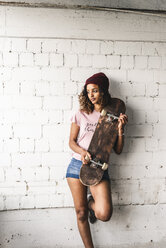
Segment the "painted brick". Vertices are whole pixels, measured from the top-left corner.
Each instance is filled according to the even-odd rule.
[[[166,103],[166,99],[164,98],[154,98],[154,109],[157,110],[165,110]]]
[[[7,52],[11,51],[12,44],[12,40],[9,38],[5,38],[7,37],[3,38],[0,38],[0,51],[4,51]]]
[[[62,152],[63,150],[63,142],[62,138],[52,137],[51,138],[50,136],[49,141],[50,152]]]
[[[20,83],[20,90],[21,96],[35,96],[35,81],[24,81]]]
[[[41,98],[40,97],[26,96],[21,96],[17,97],[13,96],[12,99],[12,107],[18,109],[36,109],[41,108],[42,104]]]
[[[142,54],[145,55],[152,55],[150,56],[158,55],[158,52],[156,48],[156,44],[151,42],[144,42],[142,45]]]
[[[150,97],[154,97],[159,95],[159,85],[156,83],[150,83],[146,84],[146,96]]]
[[[40,80],[42,81],[35,83],[35,90],[36,96],[48,96],[50,93],[50,83],[47,81]]]
[[[165,57],[161,57],[161,62],[162,66],[161,67],[163,70],[166,69],[166,57],[164,56]]]
[[[33,152],[34,150],[34,139],[32,138],[21,138],[20,141],[20,152]]]
[[[51,52],[55,52],[57,48],[57,41],[53,39],[46,39],[44,40],[43,40],[41,44],[42,48],[42,52],[46,53]]]
[[[49,61],[49,57],[48,53],[38,53],[34,55],[34,62],[36,66],[48,66]]]
[[[154,126],[153,135],[153,136],[159,139],[161,138],[165,138],[166,137],[165,126],[164,124],[157,124]]]
[[[62,123],[62,110],[54,110],[56,111],[52,110],[49,110],[48,114],[49,118],[49,122],[50,124],[53,123]]]
[[[35,177],[35,181],[48,181],[49,177],[49,168],[45,168],[47,167],[43,168],[39,167],[40,168],[36,168],[35,171],[36,176]]]
[[[64,91],[65,95],[76,95],[77,93],[77,83],[75,82],[70,81],[64,84]]]
[[[5,81],[4,84],[4,95],[19,95],[20,87],[20,83],[17,81]]]
[[[159,87],[159,96],[165,98],[166,96],[166,85],[164,84],[160,84]]]
[[[49,85],[50,85],[49,89],[50,93],[48,94],[52,95],[56,95],[63,96],[64,92],[64,83],[60,82],[55,82],[51,81]]]
[[[3,138],[12,138],[13,137],[12,126],[10,125],[0,125],[0,137]]]
[[[87,39],[86,46],[86,53],[89,54],[99,54],[99,48],[100,50],[99,43],[98,41],[88,40]]]
[[[60,125],[55,124],[57,125],[48,125],[43,127],[43,137],[46,138],[51,138],[53,134],[55,134],[57,138],[61,138],[61,139],[66,137],[66,133],[67,134],[69,133],[69,129],[68,125],[64,124],[58,124]]]
[[[12,159],[12,167],[33,167],[40,166],[41,164],[41,155],[38,153],[24,153],[16,154],[18,153],[14,154],[14,153],[11,155]]]
[[[4,182],[5,178],[4,170],[1,168],[0,169],[0,182]],[[0,199],[0,201],[1,201],[1,200]]]
[[[2,67],[0,70],[0,80],[3,81],[1,80],[6,81],[7,80],[8,81],[12,79],[12,71],[13,71],[11,67],[5,68],[7,67]]]
[[[157,139],[152,137],[153,138],[146,138],[145,141],[146,147],[146,151],[153,151],[151,152],[156,151],[158,150],[158,145],[159,147],[158,143],[159,143]]]
[[[38,152],[48,152],[49,150],[49,143],[48,139],[44,138],[40,138],[42,139],[35,139],[35,151]]]
[[[141,125],[133,125],[129,126],[128,124],[127,131],[127,135],[133,137],[149,137],[147,136],[151,137],[152,135],[152,126],[150,125],[145,124],[143,125],[139,124]]]
[[[4,197],[2,196],[0,196],[0,210],[4,210]]]
[[[86,79],[90,77],[92,75],[96,73],[96,70],[93,68],[73,68],[71,71],[71,79],[72,81],[76,81],[81,83],[86,81]]]
[[[122,56],[121,59],[121,68],[124,69],[133,69],[134,65],[134,60],[133,56]]]
[[[64,167],[63,166],[68,164],[71,158],[71,157],[69,153],[59,152],[60,153],[54,152],[50,152],[48,153],[43,153],[42,156],[42,165],[45,166],[49,167],[52,166],[60,166]]]
[[[41,73],[40,68],[34,67],[22,67],[18,68],[14,68],[12,72],[12,77],[16,80],[40,80],[41,78]]]
[[[135,56],[135,66],[133,66],[137,69],[146,69],[147,67],[148,62],[146,61],[148,61],[148,57],[146,56]]]
[[[12,38],[11,40],[12,44],[11,50],[14,52],[25,52],[26,50],[26,39],[22,38],[20,39],[16,38]]]
[[[65,81],[69,80],[70,76],[70,70],[67,68],[59,68],[45,67],[47,68],[42,68],[41,73],[41,79],[44,80],[62,82],[60,81]]]
[[[144,124],[145,122],[145,111],[143,110],[134,110],[133,113],[133,123],[138,124]]]
[[[19,65],[22,66],[33,66],[34,64],[34,60],[33,53],[21,53],[19,56]]]
[[[161,57],[154,56],[150,56],[148,60],[148,68],[151,69],[157,69],[161,68]]]
[[[71,49],[72,53],[83,54],[85,53],[86,47],[86,41],[84,40],[72,40],[71,43]]]
[[[51,194],[55,194],[56,192],[56,182],[31,182],[29,183],[28,184],[28,188],[27,193],[30,195],[36,195],[35,198],[38,197],[40,198],[41,195],[41,199],[43,195],[45,195],[49,196]],[[45,207],[47,206],[48,208],[48,200],[44,203],[46,204]]]
[[[114,43],[111,41],[101,41],[100,44],[100,53],[102,54],[106,54],[104,55],[109,54],[113,54],[113,47]]]
[[[159,141],[159,150],[166,150],[166,143],[164,138],[161,138]]]
[[[107,66],[108,68],[119,69],[120,67],[120,56],[114,55],[108,55],[107,58]]]
[[[163,83],[164,85],[166,81],[166,71],[164,70],[154,70],[154,82],[158,83],[162,83],[161,84]]]
[[[52,110],[53,109],[57,110],[66,109],[66,110],[71,108],[71,97],[67,96],[69,97],[59,96],[52,96],[48,97],[44,97],[43,103],[43,107],[44,109],[48,109]]]
[[[55,54],[51,53],[50,56],[50,66],[56,67],[57,66],[63,66],[63,54]]]
[[[66,168],[65,170],[63,166],[57,166],[55,167],[50,167],[50,180],[54,180],[58,181],[64,179],[66,174]]]
[[[35,53],[40,53],[41,51],[41,40],[39,39],[28,39],[27,42],[27,51]]]
[[[36,124],[44,124],[48,123],[48,119],[49,119],[48,115],[48,111],[40,110],[40,109],[38,110],[32,110],[28,111],[20,110],[20,116],[19,120],[21,124],[25,123],[26,125],[29,124],[31,125]]]
[[[5,176],[6,182],[11,182],[20,181],[20,170],[17,168],[9,168],[5,170]]]
[[[33,168],[25,168],[23,167],[19,170],[21,170],[21,179],[24,181],[28,182],[35,181],[35,177],[36,177],[35,173],[35,169]]]
[[[134,55],[141,55],[142,51],[142,43],[140,42],[129,42],[115,41],[114,44],[114,50],[115,54],[122,55],[129,55],[127,54]]]
[[[133,94],[131,95],[136,96],[145,96],[145,84],[139,83],[141,84],[135,83],[133,83],[132,87],[133,85]]]
[[[60,39],[59,41],[58,39],[57,46],[57,52],[64,52],[62,53],[66,52],[70,52],[71,50],[71,41],[70,40],[66,40]]]
[[[19,209],[19,201],[20,197],[18,196],[6,196],[5,203],[5,208],[8,209]]]
[[[92,66],[92,55],[88,54],[89,55],[85,54],[82,54],[78,55],[78,63],[79,67],[88,67]]]
[[[35,201],[34,203],[35,199],[34,196],[24,195],[26,196],[21,196],[20,199],[20,207],[23,209],[27,209],[36,207],[35,206]]]
[[[4,52],[3,55],[3,65],[6,66],[17,67],[18,65],[18,55],[15,51],[14,53],[12,52],[13,53],[8,52],[10,53]]]
[[[18,139],[12,138],[8,138],[10,139],[4,139],[4,152],[9,152],[7,151],[14,152],[18,152],[19,150],[19,139],[17,138]]]
[[[78,61],[77,55],[73,54],[65,54],[64,57],[64,64],[65,66],[70,68],[77,67]]]
[[[44,208],[48,207],[49,201],[49,197],[46,193],[46,195],[41,195],[35,196],[35,207],[38,208]]]
[[[0,53],[0,66],[4,65],[3,64],[3,60],[2,53]]]
[[[149,71],[137,70],[132,70],[128,71],[128,80],[129,82],[142,83],[146,83],[153,82],[154,74],[153,76],[153,71]]]
[[[18,124],[13,126],[14,136],[16,138],[40,138],[41,136],[41,125],[32,124],[30,125],[22,124]]]
[[[149,123],[153,124],[158,122],[159,120],[159,115],[158,111],[150,110],[151,111],[147,111],[146,116],[146,122]]]
[[[4,108],[2,109],[6,110],[4,109],[8,109],[12,108],[12,97],[10,96],[1,96],[0,99],[0,109]]]
[[[106,66],[106,56],[104,55],[94,55],[92,58],[93,67],[96,68],[105,68]]]

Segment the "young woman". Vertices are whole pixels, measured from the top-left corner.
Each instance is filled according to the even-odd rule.
[[[105,171],[102,180],[99,184],[90,187],[91,195],[87,198],[87,187],[82,184],[79,179],[79,173],[82,163],[88,163],[85,159],[85,155],[91,156],[87,150],[99,119],[100,113],[104,106],[111,103],[111,97],[108,91],[109,85],[108,79],[104,73],[97,73],[87,79],[83,90],[79,96],[80,110],[76,112],[74,116],[72,116],[72,121],[70,133],[69,144],[70,147],[73,151],[72,159],[67,169],[66,175],[68,184],[70,188],[72,195],[76,212],[78,228],[84,244],[85,248],[94,248],[93,244],[88,220],[88,210],[89,212],[89,218],[91,223],[93,223],[98,219],[102,221],[106,221],[110,220],[113,210],[112,204],[112,200],[110,188],[110,181],[108,173],[108,170]],[[124,141],[124,127],[127,122],[127,116],[124,114],[120,114],[118,127],[118,136],[114,148],[115,152],[119,154],[122,152]]]

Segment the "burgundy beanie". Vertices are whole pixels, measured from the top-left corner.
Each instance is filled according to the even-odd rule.
[[[108,91],[109,85],[109,81],[107,77],[104,73],[100,72],[101,73],[97,73],[93,75],[89,78],[86,80],[85,85],[91,84],[95,84],[101,87],[101,89],[102,87],[104,91]]]

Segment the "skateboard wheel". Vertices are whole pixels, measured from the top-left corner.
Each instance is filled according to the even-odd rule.
[[[104,116],[108,113],[107,112],[104,108],[101,112],[101,116],[105,117]]]
[[[104,170],[106,170],[108,168],[108,164],[107,163],[103,163],[102,168]]]
[[[85,157],[85,161],[86,159],[88,163],[90,160],[89,156],[87,154]]]

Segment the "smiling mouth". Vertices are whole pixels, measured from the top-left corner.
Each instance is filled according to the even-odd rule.
[[[93,98],[91,100],[92,102],[96,100],[97,99]]]

